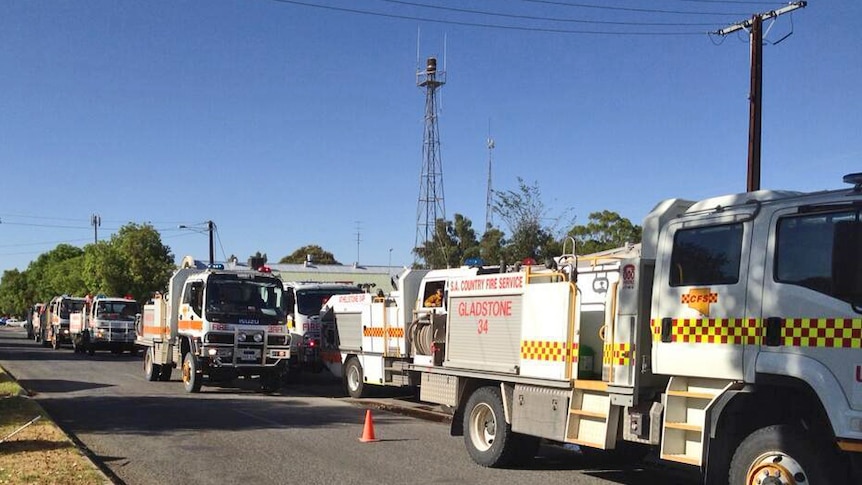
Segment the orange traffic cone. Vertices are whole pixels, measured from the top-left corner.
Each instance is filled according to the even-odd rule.
[[[379,441],[375,436],[372,414],[370,408],[366,412],[365,422],[362,436],[358,439],[362,442],[374,442]]]

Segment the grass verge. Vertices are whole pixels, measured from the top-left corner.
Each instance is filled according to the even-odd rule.
[[[0,367],[0,440],[7,439],[0,446],[0,484],[103,484],[110,483],[106,478],[45,413],[39,405],[28,397],[26,392]],[[10,437],[8,436],[39,415],[39,420]]]

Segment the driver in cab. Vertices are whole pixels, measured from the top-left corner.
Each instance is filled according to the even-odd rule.
[[[425,299],[424,304],[425,307],[438,307],[442,306],[443,296],[443,288],[437,288],[435,292]]]

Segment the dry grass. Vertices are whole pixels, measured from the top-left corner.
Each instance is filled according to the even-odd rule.
[[[28,398],[23,390],[0,367],[0,439],[5,438],[37,416],[42,418],[0,444],[0,484],[101,484],[110,483],[106,478],[50,419],[37,403]]]

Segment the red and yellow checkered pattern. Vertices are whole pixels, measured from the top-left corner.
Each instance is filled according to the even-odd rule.
[[[565,342],[557,341],[549,341],[530,340],[526,341],[522,341],[520,349],[521,359],[526,360],[535,360],[557,362],[578,362],[578,343],[572,343],[571,351],[566,355],[565,349],[566,345]]]
[[[384,327],[363,327],[363,337],[384,337]],[[387,332],[389,338],[404,338],[404,329],[400,327],[389,327]]]
[[[633,345],[630,343],[622,343],[618,344],[605,344],[603,347],[603,363],[609,365],[630,365],[633,358],[634,358]]]
[[[781,331],[781,342],[783,346],[808,347],[853,348],[857,349],[862,348],[862,319],[836,318],[807,319],[802,318],[796,319],[784,319]]]
[[[780,345],[791,347],[847,348],[862,348],[862,319],[840,318],[788,318],[781,321]],[[731,318],[705,319],[676,319],[672,320],[671,343],[712,343],[738,345],[761,345],[766,333],[762,319],[748,318]],[[661,341],[661,321],[654,318],[651,322],[653,341]]]

